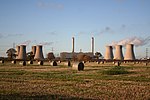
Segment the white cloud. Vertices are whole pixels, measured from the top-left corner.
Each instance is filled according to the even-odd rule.
[[[150,36],[149,36],[145,38],[138,37],[134,37],[128,38],[118,41],[111,42],[113,43],[111,45],[113,46],[117,45],[121,45],[125,46],[127,44],[134,44],[136,46],[142,46],[150,44]]]
[[[45,45],[51,45],[55,42],[42,42],[38,44]]]

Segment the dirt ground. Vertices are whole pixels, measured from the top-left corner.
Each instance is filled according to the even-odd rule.
[[[111,69],[115,65],[111,63],[104,64],[90,63],[85,63],[84,71],[73,70],[71,67],[69,67],[62,63],[57,66],[52,66],[47,62],[42,66],[40,66],[35,63],[31,65],[22,66],[18,64],[13,64],[6,62],[8,63],[0,64],[0,99],[44,99],[42,100],[49,99],[71,99],[69,100],[76,99],[86,99],[93,99],[108,100],[106,99],[115,100],[117,99],[122,100],[149,100],[150,98],[150,64],[146,66],[147,65],[141,64],[124,64],[120,65],[122,66],[130,73],[126,74],[112,75],[103,74],[103,71]]]

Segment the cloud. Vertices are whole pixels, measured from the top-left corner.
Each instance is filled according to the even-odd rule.
[[[113,31],[110,27],[106,27],[100,31],[99,34],[110,33],[114,34],[115,33],[114,30]]]
[[[55,35],[58,33],[55,31],[51,31],[53,32],[49,32],[46,34]]]
[[[10,34],[0,33],[0,38],[6,38],[19,36],[23,36],[23,34]]]
[[[27,40],[21,43],[18,44],[22,45],[24,45],[28,46],[31,42],[32,44],[32,40]]]
[[[35,44],[38,45],[36,44],[43,45],[48,45],[46,46],[54,44],[54,42],[39,42],[36,40],[27,40],[18,44],[20,45],[24,45],[29,46],[31,44]]]
[[[55,43],[53,42],[42,42],[38,44],[45,45],[51,45]]]
[[[126,27],[125,23],[124,25],[123,23],[121,26],[122,29],[125,29]]]
[[[125,46],[127,44],[133,44],[138,47],[139,46],[149,45],[150,43],[150,36],[149,36],[145,38],[138,37],[134,36],[136,37],[127,38],[119,41],[112,42],[111,46],[112,45],[113,46],[117,45],[121,45]]]
[[[85,35],[89,33],[87,32],[81,31],[77,33],[80,35]]]
[[[60,10],[64,9],[64,5],[60,3],[55,3],[51,2],[49,3],[40,1],[40,2],[37,3],[37,5],[39,8],[50,9],[55,9]]]
[[[0,38],[3,38],[4,37],[2,33],[0,33]]]
[[[23,36],[23,34],[7,34],[6,37],[12,37],[19,36]]]

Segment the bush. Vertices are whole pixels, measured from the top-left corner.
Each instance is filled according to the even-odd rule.
[[[116,66],[108,70],[103,71],[103,74],[112,75],[124,74],[128,74],[129,73],[126,69],[125,71],[125,68],[120,66]]]

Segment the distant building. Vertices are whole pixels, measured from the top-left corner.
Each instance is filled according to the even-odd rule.
[[[72,57],[77,58],[78,53],[79,54],[83,54],[91,57],[92,59],[94,56],[92,52],[73,52],[75,53],[69,52],[61,52],[60,54],[60,58],[63,60],[70,60],[74,58]]]

